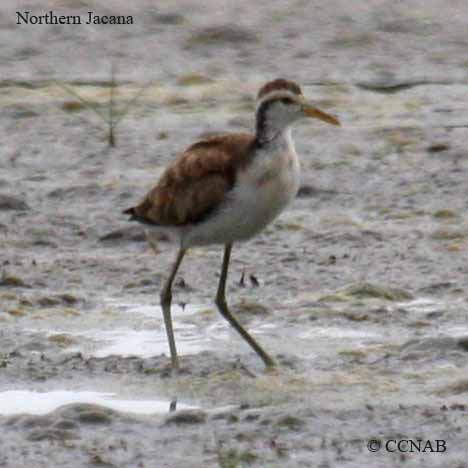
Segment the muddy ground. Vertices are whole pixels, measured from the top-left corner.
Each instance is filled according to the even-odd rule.
[[[112,8],[97,0],[23,1],[0,4],[0,136],[0,239],[2,256],[0,326],[0,466],[18,468],[103,466],[108,467],[339,467],[467,467],[468,369],[467,287],[468,259],[467,179],[468,71],[467,6],[465,2],[316,1],[204,2],[112,2]],[[297,80],[321,108],[340,117],[341,129],[303,122],[293,132],[302,161],[304,185],[291,207],[259,237],[234,249],[227,297],[237,315],[281,364],[276,372],[266,373],[260,361],[219,317],[212,303],[222,256],[220,247],[193,250],[184,262],[174,292],[174,318],[182,365],[180,374],[171,373],[158,298],[159,289],[176,252],[163,238],[154,251],[147,245],[141,227],[128,223],[120,211],[138,201],[177,152],[202,134],[252,129],[255,92],[264,81],[281,75]],[[134,25],[16,25],[16,8],[43,15],[51,9],[58,14],[133,14]],[[108,112],[111,62],[115,65],[117,111],[121,111],[141,88],[145,90],[116,128],[116,147],[108,146],[106,124],[61,85],[92,102],[99,112]],[[397,451],[388,440],[430,440],[424,452]],[[380,441],[382,450],[370,452],[369,440]],[[446,451],[436,452],[437,440],[445,441]]]

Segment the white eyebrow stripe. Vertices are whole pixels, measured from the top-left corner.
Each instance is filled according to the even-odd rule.
[[[257,110],[260,106],[260,105],[267,101],[272,100],[282,99],[285,98],[289,98],[295,101],[297,100],[298,95],[289,90],[285,89],[280,89],[282,90],[275,90],[268,93],[266,95],[262,96],[262,98],[257,101]]]

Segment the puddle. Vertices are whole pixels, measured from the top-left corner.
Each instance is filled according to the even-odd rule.
[[[35,392],[23,390],[15,390],[11,391],[0,392],[0,415],[26,414],[43,415],[51,412],[64,405],[76,403],[86,403],[100,405],[117,411],[138,414],[150,414],[159,413],[163,414],[169,412],[171,402],[162,400],[125,400],[117,398],[115,393],[107,393],[87,391],[82,391],[78,392],[68,391]],[[193,409],[197,407],[184,404],[177,403],[177,409]]]
[[[117,355],[125,357],[134,356],[145,358],[169,353],[169,349],[165,330],[146,330],[142,331],[128,330],[100,331],[96,330],[84,334],[85,337],[104,342],[104,346],[98,348],[88,353],[95,357],[102,358],[113,355]],[[211,349],[210,341],[207,337],[201,336],[199,331],[196,326],[188,327],[186,325],[182,331],[176,324],[175,328],[177,349],[180,355],[200,353],[205,350]]]
[[[126,316],[130,316],[133,314],[139,314],[146,317],[159,319],[163,320],[163,314],[161,306],[158,304],[152,303],[148,304],[134,303],[125,303],[118,300],[109,298],[105,300],[106,304],[116,311],[123,312]],[[187,304],[183,306],[174,302],[171,307],[173,321],[179,317],[188,317],[200,313],[200,312],[212,309],[212,306]]]
[[[70,330],[66,329],[47,331],[49,337],[56,335],[69,335],[80,342],[70,347],[66,351],[75,352],[80,352],[87,356],[102,358],[110,356],[135,357],[147,358],[164,354],[169,356],[169,348],[161,310],[160,306],[146,305],[125,304],[111,300],[105,301],[112,306],[112,310],[118,312],[120,318],[129,319],[116,321],[104,316],[100,324],[103,327],[84,330]],[[197,314],[203,311],[209,310],[209,306],[189,305],[182,307],[178,305],[173,308],[173,317],[174,329],[178,353],[182,355],[191,355],[219,348],[219,341],[229,341],[238,338],[237,334],[223,318],[217,316],[206,325],[200,317],[199,326],[194,324],[195,320],[183,321],[178,318],[186,318]],[[256,334],[270,334],[278,327],[273,324],[261,324],[251,326],[251,331]],[[156,320],[146,323],[139,321],[135,313]]]
[[[118,316],[105,314],[93,325],[92,329],[83,330],[82,326],[72,329],[65,328],[45,331],[50,338],[56,335],[68,335],[76,339],[79,343],[69,348],[68,351],[81,352],[85,355],[101,358],[116,355],[125,357],[134,356],[146,358],[163,354],[169,355],[169,350],[161,306],[146,304],[122,303],[110,298],[106,302]],[[186,306],[174,305],[172,309],[174,329],[178,351],[179,355],[195,354],[214,348],[214,340],[220,338],[210,333],[210,327],[201,328],[194,324],[179,319],[190,317],[210,308],[206,306],[186,304]],[[150,322],[141,321],[141,317],[155,319]],[[35,333],[39,330],[29,330]],[[200,324],[204,323],[200,319]]]
[[[135,357],[147,358],[164,354],[169,355],[169,348],[165,329],[161,327],[156,329],[137,330],[125,328],[126,329],[102,330],[96,329],[83,332],[78,332],[66,330],[54,330],[47,333],[50,340],[55,336],[67,335],[80,342],[67,348],[67,352],[79,352],[88,357],[104,358],[110,356]],[[174,322],[176,342],[179,355],[197,354],[203,351],[210,350],[215,347],[212,340],[196,326],[191,324],[179,324]],[[29,330],[34,332],[37,330]]]

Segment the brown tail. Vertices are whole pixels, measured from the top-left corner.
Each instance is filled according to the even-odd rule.
[[[150,221],[144,217],[140,215],[137,211],[137,207],[132,207],[127,209],[122,212],[124,214],[130,215],[129,221],[136,221],[143,224],[152,225],[158,225],[158,223]]]
[[[130,215],[129,221],[135,220],[137,219],[136,217],[135,208],[133,207],[127,209],[122,212],[124,214]]]

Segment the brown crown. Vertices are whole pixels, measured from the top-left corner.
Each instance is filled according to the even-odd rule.
[[[299,85],[292,81],[280,78],[274,80],[267,83],[259,90],[258,94],[257,99],[260,99],[267,94],[274,91],[287,90],[293,92],[294,94],[301,95],[302,91]]]

